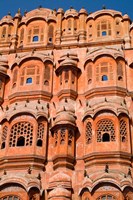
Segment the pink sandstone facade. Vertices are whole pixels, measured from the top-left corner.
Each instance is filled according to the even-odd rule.
[[[90,14],[83,8],[78,12],[75,9],[71,8],[65,12],[60,7],[57,11],[39,7],[39,8],[21,15],[20,11],[13,17],[9,14],[0,20],[0,200],[133,200],[133,88],[133,24],[127,14],[123,15],[117,11],[104,9]]]

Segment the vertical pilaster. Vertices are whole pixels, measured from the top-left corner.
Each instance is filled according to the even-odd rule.
[[[58,9],[57,14],[57,28],[56,30],[55,41],[58,46],[61,42],[62,27],[62,17],[64,13],[63,9],[59,8],[61,9]]]

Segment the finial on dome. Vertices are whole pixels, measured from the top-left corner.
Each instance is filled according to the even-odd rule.
[[[11,12],[9,10],[8,15],[12,16],[11,15]]]
[[[24,11],[24,16],[26,16],[27,12],[27,10]]]
[[[20,7],[17,12],[18,14],[22,14],[21,13]]]
[[[106,6],[104,5],[103,4],[102,9],[106,9]]]

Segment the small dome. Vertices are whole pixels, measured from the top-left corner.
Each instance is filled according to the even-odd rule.
[[[57,13],[64,13],[64,10],[61,8],[60,7],[57,11]]]
[[[87,9],[81,8],[79,12],[79,14],[84,14],[88,15],[87,11],[85,10]]]
[[[62,112],[58,112],[58,113],[55,120],[55,125],[60,124],[70,124],[74,126],[76,125],[75,119],[74,115],[71,115],[73,114],[67,111],[60,111]]]
[[[13,18],[12,17],[9,13],[8,15],[4,16],[1,20],[1,22],[7,22],[7,23],[11,22]]]
[[[51,191],[50,190],[49,197],[49,198],[56,197],[69,197],[70,199],[71,195],[71,192],[66,189],[62,187],[56,187],[56,188]]]
[[[56,174],[51,178],[50,179],[49,183],[50,181],[50,183],[55,182],[71,182],[71,180],[70,176],[62,172],[60,172]]]
[[[123,19],[127,19],[130,20],[129,16],[126,14],[123,16]]]
[[[64,17],[67,18],[69,16],[74,16],[72,17],[78,16],[78,13],[75,9],[71,8],[65,12]]]
[[[67,58],[65,60],[61,62],[61,66],[69,66],[67,65],[77,66],[77,61],[74,60],[69,57],[65,57]]]

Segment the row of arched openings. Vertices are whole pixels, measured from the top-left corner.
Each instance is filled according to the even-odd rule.
[[[33,135],[34,128],[33,124],[29,122],[23,121],[25,122],[19,122],[13,125],[10,130],[8,130],[8,129],[7,125],[3,126],[3,128],[1,140],[1,149],[2,149],[6,148],[7,142],[6,143],[8,132],[8,131],[10,131],[9,142],[9,147],[30,146],[34,145],[33,144],[33,140],[34,134]],[[38,126],[36,138],[36,146],[40,147],[44,146],[43,145],[44,134],[46,129],[45,124],[41,122],[42,123],[38,123]]]
[[[110,119],[104,118],[106,119],[102,119],[97,122],[95,129],[97,140],[97,142],[108,142],[112,141],[112,142],[116,141],[116,130],[114,121],[113,121]],[[128,136],[127,138],[128,126],[127,122],[128,123],[126,119],[123,118],[119,120],[119,128],[120,138],[121,142],[127,142]],[[86,138],[86,144],[88,144],[92,143],[92,135],[93,130],[92,126],[92,122],[88,121],[86,124],[86,128],[85,132]]]

